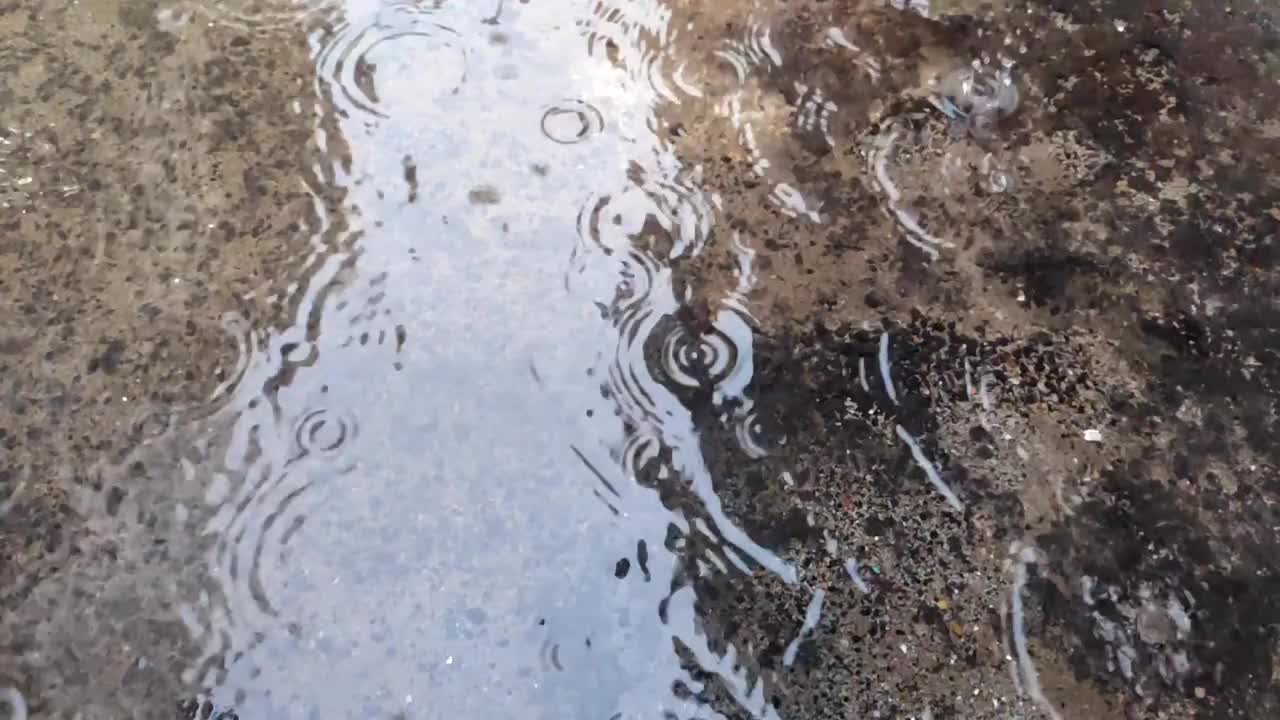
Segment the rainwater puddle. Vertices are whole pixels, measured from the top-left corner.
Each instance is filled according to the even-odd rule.
[[[155,621],[181,624],[184,652],[163,662],[144,653],[136,663],[170,662],[190,695],[178,712],[238,718],[496,717],[612,719],[721,716],[794,717],[767,698],[761,651],[777,657],[779,673],[809,664],[801,645],[818,631],[828,584],[848,599],[873,592],[853,559],[837,558],[834,578],[809,576],[725,511],[718,487],[787,442],[758,419],[751,395],[757,250],[749,228],[722,226],[723,199],[670,142],[677,123],[715,117],[751,164],[742,177],[772,184],[771,202],[782,214],[822,225],[821,204],[799,192],[771,146],[783,108],[767,106],[758,77],[786,63],[767,24],[750,14],[724,38],[699,41],[700,24],[715,27],[697,8],[659,4],[498,0],[494,3],[248,0],[160,5],[158,28],[184,38],[222,31],[275,38],[306,33],[314,73],[293,109],[315,119],[311,142],[324,162],[305,171],[312,191],[312,251],[299,261],[303,279],[279,291],[293,319],[281,327],[255,326],[233,311],[223,321],[241,353],[215,395],[216,413],[177,433],[176,458],[153,452],[151,483],[127,505],[148,527],[124,526],[120,544],[141,555],[150,534],[176,549],[157,569]],[[802,600],[766,631],[773,650],[738,641],[708,618],[694,579],[760,577]],[[951,244],[923,228],[888,172],[895,130],[870,143],[867,168],[906,239],[933,254]],[[936,102],[951,119],[981,115],[983,128],[1016,103],[988,75],[950,75]],[[729,268],[717,286],[697,289],[679,269],[713,246]],[[715,478],[703,454],[706,423],[730,428],[734,460]],[[895,430],[940,492],[928,502],[963,507],[901,424]],[[827,133],[837,107],[817,92],[797,103],[809,129]],[[829,35],[849,50],[854,75],[875,79],[883,66],[832,25]],[[894,404],[887,333],[882,333],[873,376]]]
[[[636,173],[663,180],[678,166],[654,135],[651,88],[617,70],[585,40],[593,31],[619,36],[660,20],[659,7],[624,24],[592,3],[510,3],[503,8],[457,3],[351,2],[321,12],[329,26],[312,34],[320,96],[332,102],[340,134],[346,155],[333,180],[347,192],[338,251],[319,256],[290,329],[250,332],[256,346],[227,400],[232,435],[217,461],[193,466],[186,481],[208,488],[199,531],[209,539],[209,590],[180,607],[203,652],[184,675],[219,709],[234,708],[240,717],[642,717],[660,708],[687,715],[669,687],[683,672],[672,639],[700,646],[691,593],[673,591],[668,534],[698,532],[630,478],[624,456],[646,431],[648,441],[683,453],[670,470],[709,487],[686,411],[655,379],[642,348],[678,304],[660,258],[631,249],[629,237],[647,221],[676,222],[702,203],[693,190],[669,184],[660,196],[633,181]],[[661,337],[667,368],[731,378],[740,372],[750,345],[739,318],[736,338]],[[227,13],[252,26],[253,7]],[[692,244],[697,228],[672,227]]]
[[[197,461],[183,461],[181,484],[203,501],[173,508],[204,545],[201,590],[174,603],[199,652],[183,669],[182,682],[202,690],[194,704],[249,717],[548,717],[617,718],[694,715],[700,703],[672,694],[672,682],[699,685],[681,654],[724,666],[699,627],[693,591],[672,582],[685,536],[699,536],[723,573],[759,566],[795,583],[796,570],[754,541],[720,510],[691,419],[674,390],[712,388],[718,401],[741,397],[750,376],[751,319],[742,297],[734,294],[704,332],[674,320],[683,301],[672,285],[670,262],[698,254],[714,222],[710,198],[681,178],[682,166],[663,143],[653,109],[663,99],[648,69],[614,60],[616,53],[643,55],[658,51],[668,11],[659,5],[556,2],[480,4],[353,1],[341,4],[229,3],[169,10],[168,23],[229,23],[255,33],[310,27],[318,95],[337,119],[315,142],[339,150],[336,166],[317,171],[345,193],[342,208],[320,208],[319,236],[308,281],[296,289],[295,324],[278,330],[230,324],[245,353],[218,411],[229,427]],[[657,461],[673,482],[693,487],[709,521],[692,522],[634,479],[639,465]],[[731,684],[755,713],[768,711],[759,692],[725,665]],[[662,234],[668,247],[638,246],[636,236]],[[743,246],[740,259],[749,274],[751,252]]]
[[[104,63],[118,29],[138,82],[134,115],[92,125],[104,148],[123,125],[141,139],[119,151],[145,181],[90,203],[84,221],[119,228],[74,251],[93,298],[144,297],[140,334],[178,314],[188,347],[209,326],[219,339],[172,375],[98,393],[129,449],[50,483],[83,526],[59,539],[1,601],[32,629],[0,633],[15,650],[0,666],[0,718],[44,717],[361,718],[569,718],[1062,717],[1062,707],[1113,706],[1066,658],[1085,632],[1091,673],[1148,702],[1164,691],[1204,701],[1214,656],[1192,641],[1200,625],[1191,583],[1163,570],[1140,577],[1090,564],[1100,468],[1123,461],[1115,401],[1129,371],[1116,350],[1071,332],[1077,297],[1035,273],[1039,256],[1003,258],[1006,240],[1027,226],[1094,232],[1082,218],[1034,224],[1115,158],[1052,114],[1068,104],[1020,75],[1040,20],[964,2],[718,3],[600,0],[236,0],[124,2],[67,10],[96,33]],[[0,201],[24,215],[71,209],[98,180],[48,160],[69,143],[35,110],[0,135]],[[58,389],[142,371],[128,361],[139,344],[156,366],[172,361],[166,340],[111,344]],[[139,385],[204,387],[206,396],[169,407]],[[0,500],[0,518],[43,486],[25,480]],[[14,75],[17,90],[42,88],[48,63]],[[81,88],[41,111],[63,123]],[[65,400],[10,391],[12,407]],[[248,99],[284,110],[256,118]],[[4,337],[6,355],[37,341]],[[106,73],[86,54],[87,76]]]

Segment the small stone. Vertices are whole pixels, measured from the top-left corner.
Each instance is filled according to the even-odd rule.
[[[1197,699],[1204,699],[1206,696],[1206,690],[1202,687],[1198,686],[1194,688],[1194,694]]]
[[[1098,443],[1102,442],[1102,433],[1098,430],[1094,428],[1088,428],[1083,433],[1084,440],[1088,442]]]

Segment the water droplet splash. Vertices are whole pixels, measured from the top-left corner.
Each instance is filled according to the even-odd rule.
[[[670,323],[661,343],[661,375],[676,385],[687,388],[707,387],[712,388],[720,384],[737,370],[739,351],[727,335],[713,328],[705,332],[698,333],[680,323]]]
[[[1004,67],[997,67],[975,60],[971,66],[952,71],[936,82],[931,101],[943,114],[976,136],[989,137],[1000,120],[1011,115],[1018,109],[1020,94],[1011,71]]]
[[[546,137],[559,144],[576,144],[584,141],[603,130],[604,121],[601,112],[591,104],[580,100],[569,100],[557,104],[547,109],[543,114],[541,122],[541,130]]]
[[[354,422],[323,409],[319,409],[311,412],[300,421],[296,435],[298,444],[304,453],[314,453],[322,455],[334,455],[340,452],[344,444],[348,443],[354,436],[355,430]]]
[[[457,91],[467,78],[467,54],[461,37],[454,29],[433,20],[431,13],[406,5],[393,5],[370,15],[351,17],[322,42],[316,60],[323,82],[331,85],[348,110],[376,118],[386,118],[395,112],[420,113],[426,111],[428,104]]]

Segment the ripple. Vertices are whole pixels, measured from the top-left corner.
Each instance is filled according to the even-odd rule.
[[[0,710],[4,711],[2,716],[7,720],[28,720],[28,709],[24,696],[16,688],[10,687],[0,688]]]
[[[971,66],[956,70],[943,77],[935,84],[932,104],[951,119],[958,122],[975,134],[980,136],[989,134],[996,122],[1017,110],[1021,96],[1008,68],[992,66],[975,61]]]
[[[747,456],[753,459],[761,459],[769,454],[765,440],[765,430],[756,413],[754,410],[745,413],[738,419],[735,428],[735,434],[740,447]]]
[[[277,586],[288,574],[289,546],[321,499],[315,489],[352,469],[352,464],[343,462],[359,432],[353,417],[324,407],[303,412],[290,425],[271,422],[272,409],[261,403],[244,420],[258,429],[269,423],[278,430],[256,430],[293,438],[296,446],[280,445],[265,437],[257,437],[238,449],[232,448],[229,454],[253,459],[234,481],[222,473],[211,476],[205,499],[215,508],[205,532],[218,538],[209,555],[218,593],[202,602],[203,607],[192,609],[208,628],[203,633],[209,645],[201,662],[205,672],[216,672],[217,659],[230,649],[231,638],[258,638],[282,623],[281,613],[272,597]]]
[[[625,262],[619,272],[619,281],[616,288],[613,306],[614,316],[620,319],[623,325],[628,324],[625,319],[643,311],[654,290],[654,284],[661,271],[660,265],[651,257],[644,253],[633,251],[628,254]]]
[[[639,426],[653,425],[659,427],[664,424],[663,419],[670,414],[668,403],[662,402],[663,396],[658,392],[661,388],[652,376],[643,356],[643,339],[648,336],[650,327],[663,316],[647,307],[641,307],[619,327],[619,337],[614,359],[609,369],[608,390],[618,405],[622,417],[630,423]]]
[[[769,26],[749,18],[746,23],[745,30],[741,37],[727,40],[724,47],[718,54],[732,65],[739,74],[740,80],[745,80],[747,75],[755,68],[775,68],[782,65],[783,58],[771,40],[771,30]]]
[[[695,332],[683,323],[673,323],[661,341],[661,375],[676,385],[687,388],[715,387],[734,374],[739,364],[739,350],[727,335],[715,328],[702,332]]]
[[[539,654],[543,671],[551,671],[564,672],[565,668],[560,657],[560,644],[555,642],[551,638],[546,638],[540,647]]]
[[[634,481],[641,477],[645,469],[661,459],[662,447],[661,441],[657,438],[641,432],[636,432],[629,435],[621,451],[620,465],[625,476]]]
[[[560,144],[574,144],[582,142],[602,131],[604,122],[601,112],[592,104],[579,100],[567,100],[546,109],[541,118],[541,130],[548,139]]]
[[[632,166],[629,184],[610,193],[588,196],[577,216],[577,239],[566,282],[570,286],[576,277],[603,270],[615,280],[611,295],[596,301],[613,330],[617,342],[607,361],[605,391],[617,406],[618,416],[634,430],[645,433],[660,444],[679,443],[687,429],[687,412],[677,394],[705,386],[714,392],[717,399],[739,393],[749,375],[750,360],[739,351],[750,348],[750,328],[734,306],[736,292],[722,299],[725,307],[703,337],[677,320],[682,302],[673,282],[672,259],[699,255],[712,233],[714,210],[701,191],[674,172]],[[738,289],[751,286],[749,261]]]
[[[221,324],[224,331],[236,344],[237,349],[235,366],[228,374],[226,379],[214,390],[212,397],[219,398],[229,393],[237,387],[248,370],[251,358],[255,356],[259,349],[258,337],[252,330],[247,320],[239,312],[226,312],[221,319]]]
[[[335,17],[341,10],[342,0],[215,0],[211,2],[189,2],[179,6],[159,11],[157,15],[162,26],[180,26],[200,16],[214,24],[227,26],[251,32],[287,30],[311,26],[321,21]]]
[[[252,627],[278,617],[278,612],[269,598],[266,580],[271,574],[271,569],[279,560],[285,543],[285,535],[305,520],[305,513],[300,512],[300,499],[311,486],[311,480],[305,472],[284,472],[262,478],[253,491],[238,498],[241,505],[218,544],[216,558],[227,609],[226,615],[234,624]]]
[[[345,24],[326,40],[316,58],[323,81],[333,88],[335,99],[341,99],[349,110],[375,118],[388,118],[394,110],[430,112],[432,102],[441,97],[457,93],[467,76],[467,55],[460,35],[453,29],[428,19],[430,14],[394,5],[367,21]]]
[[[886,209],[904,232],[904,237],[932,259],[938,259],[940,248],[953,247],[953,243],[932,233],[922,225],[915,210],[904,203],[902,193],[894,181],[889,170],[895,154],[895,146],[902,131],[896,124],[890,124],[889,131],[881,134],[874,139],[871,150],[867,156],[868,172],[874,179],[884,197]]]
[[[634,167],[635,183],[625,189],[609,195],[593,195],[581,207],[577,217],[578,246],[575,250],[575,262],[585,262],[589,254],[601,250],[606,256],[637,249],[663,261],[700,255],[711,235],[715,217],[714,207],[704,193],[681,178],[668,180],[649,176],[646,171]]]
[[[335,413],[321,409],[312,412],[305,416],[299,424],[295,435],[299,448],[305,453],[312,453],[324,455],[333,455],[339,453],[342,449],[355,435],[355,423]]]
[[[590,18],[583,23],[588,55],[606,62],[625,73],[632,82],[646,87],[653,97],[669,101],[678,101],[678,97],[667,80],[664,65],[670,33],[668,26],[670,11],[664,2],[657,0],[638,0],[630,3],[602,2],[595,4]]]

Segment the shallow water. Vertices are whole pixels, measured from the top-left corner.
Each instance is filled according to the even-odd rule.
[[[656,377],[739,396],[750,373],[749,315],[740,304],[725,308],[720,329],[699,338],[668,321],[679,305],[666,265],[677,255],[696,253],[710,226],[708,199],[679,181],[681,166],[655,134],[654,105],[661,99],[646,68],[616,67],[609,54],[644,55],[647,40],[664,33],[665,8],[565,2],[501,6],[359,1],[345,3],[231,2],[157,7],[159,26],[175,34],[224,25],[252,34],[308,33],[319,114],[334,119],[310,139],[332,165],[310,171],[343,198],[337,208],[317,198],[310,253],[300,259],[304,279],[285,288],[293,322],[285,327],[258,327],[231,312],[223,320],[242,352],[233,374],[216,390],[211,413],[174,434],[202,436],[136,503],[180,551],[166,561],[183,582],[153,589],[187,629],[197,650],[181,667],[181,681],[220,711],[233,708],[240,717],[628,717],[691,710],[669,690],[682,671],[673,640],[706,656],[689,591],[671,587],[673,537],[702,532],[742,567],[752,559],[791,577],[795,572],[718,513],[687,410]],[[717,527],[695,526],[634,483],[632,465],[661,450],[671,454],[669,470],[703,495]],[[632,246],[631,235],[655,221],[678,243],[665,256]],[[143,543],[141,528],[126,527],[120,544]]]
[[[25,366],[45,384],[11,389],[6,413],[85,386],[97,409],[69,434],[127,435],[128,441],[75,454],[67,472],[6,478],[5,518],[34,517],[36,491],[67,498],[57,540],[33,540],[2,599],[12,615],[0,676],[9,717],[76,717],[402,718],[1045,717],[1226,707],[1233,673],[1254,693],[1272,655],[1251,642],[1248,668],[1223,670],[1216,624],[1270,617],[1204,598],[1200,573],[1244,566],[1202,557],[1186,573],[1180,536],[1140,561],[1092,564],[1089,555],[1131,530],[1102,507],[1133,507],[1127,491],[1093,486],[1113,468],[1179,444],[1163,436],[1131,455],[1118,399],[1154,370],[1075,329],[1096,287],[1051,298],[1031,269],[1010,288],[992,288],[1013,226],[1035,226],[1121,151],[1063,138],[1044,76],[1021,72],[1036,23],[999,4],[980,13],[968,3],[728,3],[514,0],[475,3],[374,0],[120,1],[63,7],[64,61],[94,36],[82,63],[91,77],[128,58],[139,105],[80,139],[110,159],[100,166],[48,160],[73,153],[60,123],[87,98],[52,65],[14,61],[12,98],[39,97],[7,127],[0,181],[7,210],[40,218],[80,210],[78,197],[112,167],[137,169],[138,191],[95,195],[69,223],[122,229],[67,241],[78,295],[33,303],[94,318],[103,304],[140,319],[73,375],[59,376],[57,347]],[[167,351],[169,314],[200,326],[186,332],[188,360]],[[1274,466],[1241,443],[1217,472]],[[10,33],[29,41],[42,19],[9,13]],[[136,202],[145,212],[125,225],[115,213]],[[22,328],[0,336],[26,357]],[[1103,13],[1098,26],[1122,36],[1126,27]],[[1169,400],[1171,418],[1202,412]],[[932,19],[973,14],[978,25]]]
[[[687,413],[655,379],[640,348],[677,303],[659,258],[631,251],[628,236],[650,218],[669,223],[706,202],[670,181],[680,166],[654,135],[653,87],[612,67],[598,38],[622,36],[626,26],[592,3],[513,4],[509,7],[355,2],[313,11],[329,26],[312,34],[317,80],[348,149],[333,182],[345,192],[341,232],[319,251],[290,329],[247,329],[251,351],[220,412],[232,415],[228,446],[183,479],[209,489],[196,526],[209,540],[209,593],[182,599],[181,611],[204,649],[184,678],[203,685],[214,705],[250,717],[480,717],[623,717],[689,711],[668,689],[681,672],[672,639],[698,647],[691,596],[668,587],[674,560],[663,544],[668,527],[691,528],[628,478],[623,456],[649,441],[689,456],[672,470],[705,485]],[[676,336],[661,339],[669,369],[737,375],[727,334],[719,347]],[[259,23],[253,8],[214,9],[213,21]],[[660,24],[660,7],[626,22]],[[626,561],[639,569],[622,579],[614,571]]]

